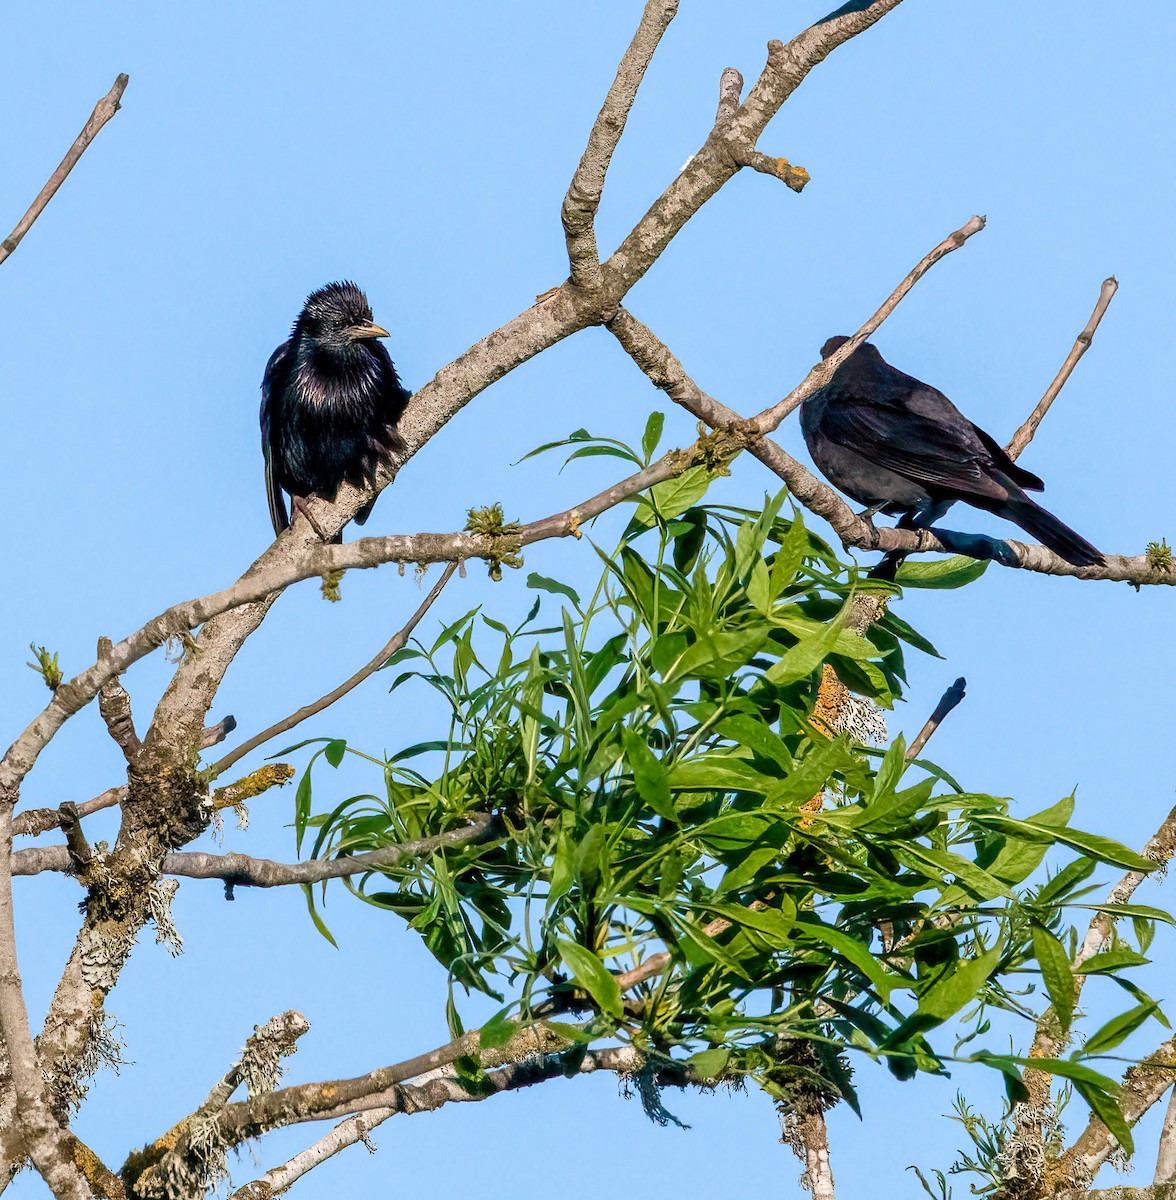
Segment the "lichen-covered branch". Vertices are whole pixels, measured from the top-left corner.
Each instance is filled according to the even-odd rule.
[[[518,1063],[487,1073],[483,1090],[473,1093],[465,1089],[455,1077],[443,1075],[413,1085],[401,1086],[382,1098],[383,1103],[344,1121],[329,1134],[295,1157],[233,1193],[229,1200],[270,1200],[318,1165],[350,1146],[367,1139],[372,1130],[394,1116],[433,1111],[447,1103],[479,1102],[488,1098],[574,1073],[591,1074],[603,1070],[626,1076],[639,1073],[647,1063],[643,1054],[633,1047],[619,1047],[587,1052],[573,1069],[560,1055],[551,1055]],[[686,1081],[684,1073],[664,1072],[660,1081],[680,1085]]]
[[[283,863],[236,853],[172,852],[164,857],[160,874],[184,878],[219,880],[232,887],[273,887],[317,883],[397,866],[410,859],[422,857],[443,849],[478,844],[498,836],[500,831],[496,820],[488,814],[474,814],[470,825],[426,838],[397,844],[361,854],[293,863]],[[32,847],[14,852],[12,858],[12,876],[29,876],[47,872],[67,873],[75,870],[75,861],[67,846]]]

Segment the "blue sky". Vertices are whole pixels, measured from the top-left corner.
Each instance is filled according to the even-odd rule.
[[[413,387],[566,275],[558,205],[641,5],[413,3],[89,5],[68,1],[10,11],[0,55],[11,104],[0,135],[0,211],[12,226],[119,70],[132,77],[122,108],[2,272],[3,424],[9,569],[0,600],[0,709],[11,738],[46,700],[42,683],[24,665],[30,639],[57,649],[68,673],[91,662],[98,635],[121,636],[173,601],[223,587],[270,541],[255,415],[262,368],[311,288],[347,276],[365,285],[403,377]],[[910,1],[818,68],[768,129],[760,148],[808,167],[814,180],[800,198],[766,177],[743,173],[690,224],[628,301],[707,390],[747,414],[778,398],[804,374],[827,335],[854,329],[924,252],[977,211],[990,225],[925,279],[875,339],[889,360],[940,387],[996,437],[1011,433],[1048,384],[1111,272],[1122,285],[1095,343],[1023,461],[1047,480],[1046,504],[1103,549],[1133,554],[1164,533],[1173,541],[1171,381],[1164,365],[1173,300],[1170,5]],[[993,570],[964,593],[910,595],[900,609],[947,657],[912,663],[912,692],[891,723],[912,733],[956,674],[968,676],[968,699],[934,740],[935,757],[974,789],[1013,796],[1027,813],[1078,787],[1078,825],[1140,845],[1170,806],[1172,593]],[[190,881],[175,906],[187,953],[173,961],[146,936],[110,1001],[134,1064],[97,1080],[77,1130],[112,1161],[197,1105],[255,1025],[292,1006],[312,1020],[290,1078],[353,1074],[444,1041],[443,982],[424,950],[392,920],[335,896],[328,909],[339,952],[312,932],[299,893],[242,894],[228,907],[216,885]],[[761,1097],[683,1097],[674,1107],[693,1130],[658,1130],[595,1077],[385,1125],[375,1157],[354,1149],[297,1186],[306,1198],[395,1184],[464,1197],[475,1174],[485,1195],[590,1197],[607,1181],[657,1177],[652,1190],[792,1194],[799,1166],[779,1144],[773,1108]],[[660,399],[604,331],[588,331],[546,353],[481,395],[410,464],[368,523],[373,532],[459,529],[468,507],[502,499],[510,516],[537,518],[611,481],[606,459],[556,472],[551,457],[512,466],[531,447],[581,427],[633,440]],[[788,37],[824,13],[819,2],[685,3],[653,63],[612,168],[598,227],[602,250],[612,248],[706,136],[724,66],[757,76],[769,37]],[[311,586],[285,597],[230,672],[213,716],[234,713],[246,735],[322,692],[369,658],[418,602],[414,580],[390,570],[345,579],[343,604],[325,605]],[[859,1070],[866,1117],[833,1116],[834,1165],[843,1197],[916,1194],[907,1163],[947,1166],[959,1139],[941,1114],[960,1083],[990,1095],[986,1077],[900,1085],[867,1062]],[[46,879],[18,883],[21,962],[37,1024],[76,930],[76,886]],[[119,781],[118,755],[89,708],[53,743],[26,787],[29,805],[84,799]],[[431,735],[421,709],[376,681],[306,728],[380,753]],[[289,859],[292,790],[260,798],[248,833],[226,832],[225,848]],[[474,570],[437,604],[439,618],[484,602],[502,616],[530,603],[521,572],[494,587]],[[595,570],[584,545],[546,544],[528,552],[528,569],[584,580]],[[159,655],[126,678],[142,727],[169,670]],[[713,496],[753,504],[774,479],[744,461]],[[258,1150],[268,1167],[326,1131],[318,1125],[267,1138]],[[1173,989],[1163,935],[1147,985],[1161,998]],[[379,782],[351,768],[332,781],[340,798]],[[667,437],[686,443],[693,420],[668,412]],[[795,420],[780,439],[803,457]],[[16,1195],[47,1194],[22,1176]]]

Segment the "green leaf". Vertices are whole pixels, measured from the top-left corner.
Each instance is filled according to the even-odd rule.
[[[507,1007],[501,1010],[482,1026],[479,1035],[479,1047],[483,1049],[495,1049],[506,1045],[520,1027],[520,1021],[510,1018],[511,1007]]]
[[[307,884],[301,884],[307,903],[309,914],[316,929],[332,946],[338,949],[338,945],[333,936],[318,912],[314,901],[312,885]]]
[[[526,582],[527,587],[565,596],[573,603],[578,610],[582,611],[580,597],[574,588],[567,584],[532,571],[527,577]]]
[[[706,679],[725,679],[749,662],[763,646],[768,636],[768,629],[764,627],[734,632],[703,635],[677,658],[666,682],[694,677]]]
[[[942,879],[949,874],[955,875],[961,889],[971,893],[983,901],[1010,896],[1010,889],[1003,882],[962,856],[946,850],[911,843],[894,852],[930,865]],[[940,902],[949,907],[949,894],[946,890]]]
[[[635,786],[640,797],[656,814],[677,824],[679,818],[671,796],[667,770],[652,752],[644,738],[634,730],[626,728],[622,733],[622,741],[626,760],[633,773]]]
[[[928,561],[905,561],[898,571],[894,581],[901,587],[951,589],[962,587],[983,575],[989,564],[987,560],[979,560],[964,556],[954,556],[946,558]]]
[[[641,445],[643,456],[646,463],[650,462],[653,454],[662,436],[665,418],[664,413],[658,411],[650,412],[642,438]]]
[[[1084,975],[1099,974],[1111,974],[1125,967],[1141,966],[1150,963],[1149,959],[1135,951],[1125,947],[1102,952],[1087,959],[1074,969],[1075,973]]]
[[[804,935],[827,945],[852,964],[872,982],[884,1000],[888,1000],[893,987],[905,985],[905,981],[899,976],[887,971],[866,945],[851,935],[825,924],[814,917],[806,916],[798,918],[795,928],[796,935]]]
[[[345,740],[338,739],[328,742],[323,751],[324,756],[330,765],[334,768],[338,768],[342,762],[346,752],[347,744]]]
[[[730,1050],[725,1048],[714,1048],[694,1054],[687,1059],[686,1063],[696,1079],[707,1081],[718,1079],[723,1073],[730,1058]]]
[[[763,774],[745,759],[719,752],[672,764],[668,781],[673,790],[738,790],[764,792],[779,781]]]
[[[1057,840],[1072,847],[1097,860],[1129,870],[1144,873],[1149,873],[1157,869],[1157,864],[1154,860],[1146,858],[1113,839],[1070,829],[1058,829],[1053,832]]]
[[[1073,1059],[1062,1059],[1042,1057],[1020,1059],[1024,1066],[1041,1070],[1051,1074],[1069,1079],[1075,1083],[1094,1088],[1111,1096],[1117,1095],[1120,1089],[1119,1084],[1114,1080]]]
[[[1069,956],[1060,942],[1052,932],[1035,920],[1031,927],[1031,932],[1034,954],[1039,965],[1054,1012],[1063,1032],[1070,1028],[1076,996],[1075,984]]]
[[[296,853],[300,854],[303,839],[311,812],[312,796],[311,769],[309,764],[296,788],[295,802]]]
[[[803,638],[783,655],[765,674],[765,679],[781,688],[810,676],[832,652],[837,643],[850,611],[850,602],[847,600],[835,618],[818,633]]]
[[[1171,925],[1176,923],[1176,918],[1171,914],[1161,909],[1145,905],[1129,903],[1116,903],[1108,902],[1100,904],[1075,904],[1074,907],[1105,913],[1114,917],[1127,916],[1141,918],[1146,920],[1155,921]]]
[[[781,909],[770,907],[760,909],[712,901],[706,905],[707,909],[735,924],[765,935],[776,948],[782,948],[790,942],[790,938],[795,922],[795,905],[785,896],[781,903]],[[782,911],[786,903],[789,912]]]
[[[1082,1054],[1091,1056],[1105,1053],[1115,1048],[1147,1021],[1157,1010],[1156,1002],[1145,1002],[1107,1022],[1088,1039],[1082,1050]]]
[[[700,500],[710,486],[711,476],[705,465],[699,464],[688,469],[681,475],[655,485],[647,492],[635,498],[639,507],[629,526],[629,531],[637,531],[653,527],[660,519],[664,521],[679,516]]]
[[[562,961],[572,974],[577,984],[592,997],[602,1011],[619,1020],[624,1016],[622,996],[616,979],[607,969],[594,952],[574,942],[562,939],[556,941],[556,947]]]
[[[803,563],[810,546],[809,535],[804,523],[800,510],[794,507],[793,516],[787,530],[773,559],[770,574],[770,591],[773,598],[779,597],[783,591],[793,583]]]
[[[1107,1092],[1082,1081],[1074,1080],[1074,1086],[1095,1114],[1119,1142],[1128,1158],[1134,1153],[1133,1138],[1130,1129],[1118,1104]]]
[[[572,452],[565,461],[565,465],[576,459],[601,456],[614,457],[641,466],[641,461],[631,450],[611,445],[603,445],[598,444],[582,447]]]
[[[960,960],[941,975],[918,997],[918,1012],[932,1017],[941,1022],[947,1020],[980,995],[984,985],[998,964],[1003,949],[999,944],[976,958]]]

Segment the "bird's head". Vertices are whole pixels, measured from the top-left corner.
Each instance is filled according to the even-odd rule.
[[[828,339],[821,348],[821,357],[823,361],[827,359],[850,340],[850,336],[842,335],[836,335]],[[850,357],[855,358],[859,357],[864,360],[873,359],[880,359],[880,353],[870,342],[863,342]]]
[[[371,339],[388,337],[388,331],[374,323],[370,306],[364,292],[352,282],[345,281],[330,283],[309,295],[294,328],[294,336],[308,339],[320,348],[340,352]]]

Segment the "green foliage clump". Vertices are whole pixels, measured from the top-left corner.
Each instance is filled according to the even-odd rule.
[[[1026,818],[1013,817],[1008,799],[970,792],[930,762],[909,763],[901,736],[884,753],[819,728],[811,718],[823,667],[883,709],[892,706],[904,683],[904,647],[934,654],[934,647],[888,608],[863,632],[849,626],[855,599],[874,588],[893,600],[904,586],[961,587],[984,569],[967,559],[906,566],[894,586],[862,578],[776,497],[757,512],[701,504],[712,475],[702,464],[642,495],[614,554],[603,553],[601,578],[588,601],[567,584],[532,573],[527,584],[564,602],[557,622],[540,624],[540,596],[523,624],[512,629],[476,609],[390,660],[404,669],[392,685],[434,689],[448,708],[448,730],[382,761],[383,795],[354,797],[312,816],[310,767],[298,791],[297,835],[314,832],[314,856],[352,854],[460,828],[475,814],[495,814],[499,835],[347,881],[355,895],[406,920],[450,975],[450,1026],[461,1032],[451,985],[492,995],[506,1006],[484,1032],[497,1044],[521,1023],[581,1013],[587,1023],[556,1027],[575,1042],[624,1039],[704,1083],[753,1081],[786,1106],[801,1095],[858,1106],[846,1051],[882,1062],[901,1080],[967,1060],[1000,1070],[1011,1100],[1023,1099],[1022,1058],[975,1047],[997,1010],[1028,1016],[1023,987],[1039,977],[1065,1029],[1074,1009],[1074,931],[1066,911],[1083,900],[1097,863],[1144,871],[1153,865],[1116,842],[1071,828],[1072,796]],[[1082,1060],[1111,1049],[1159,1010],[1131,983],[1132,1008],[1089,1037],[1082,1052],[1034,1065],[1068,1079],[1127,1145],[1129,1134],[1111,1098],[1116,1085]],[[1138,950],[1117,941],[1105,972],[1117,975],[1140,963],[1158,911],[1124,904],[1115,913],[1135,919]],[[1028,884],[1052,846],[1072,851],[1072,860],[1041,887]],[[336,740],[318,751],[337,766],[346,746]],[[949,1022],[958,1039],[950,1050],[939,1043]]]

